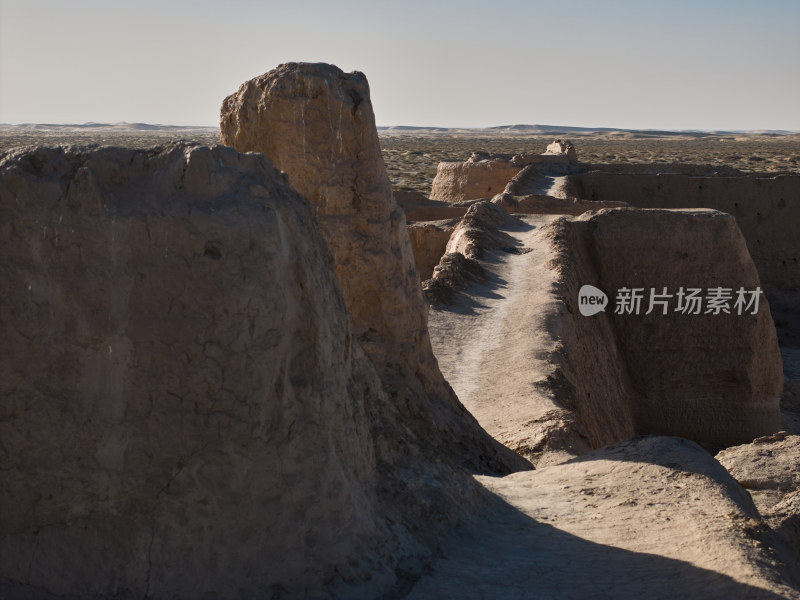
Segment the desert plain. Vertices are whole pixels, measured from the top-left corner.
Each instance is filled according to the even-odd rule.
[[[690,132],[603,130],[588,128],[526,125],[510,125],[493,128],[469,129],[419,127],[378,127],[378,133],[387,170],[394,189],[418,191],[429,196],[439,162],[465,160],[474,152],[511,155],[540,152],[556,137],[569,138],[578,146],[582,162],[603,164],[670,164],[679,163],[727,167],[747,173],[778,174],[800,173],[800,134],[789,132]],[[78,144],[94,144],[141,148],[170,142],[183,141],[209,145],[219,143],[219,130],[215,127],[175,127],[144,124],[98,124],[88,125],[0,125],[0,150],[29,145]]]
[[[2,370],[0,529],[0,592],[4,598],[800,598],[800,135],[789,132],[647,132],[514,125],[480,130],[376,127],[365,75],[322,64],[288,63],[246,83],[222,101],[219,129],[143,125],[1,126],[0,151]],[[586,315],[582,288],[588,283],[608,293],[606,310]],[[617,311],[623,289],[643,291],[643,305]],[[682,305],[689,287],[703,292],[703,309]]]

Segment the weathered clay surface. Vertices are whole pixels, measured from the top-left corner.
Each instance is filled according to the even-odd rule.
[[[665,316],[659,311],[646,316],[650,288],[668,288],[674,295],[681,286],[725,287],[755,290],[760,282],[733,217],[714,211],[645,211],[637,209],[613,209],[577,218],[531,215],[511,219],[490,202],[470,206],[471,226],[458,225],[447,248],[478,261],[484,272],[482,280],[450,277],[462,286],[457,293],[438,293],[430,314],[432,338],[442,369],[464,403],[490,433],[540,466],[556,463],[642,432],[668,433],[718,445],[738,444],[780,430],[781,359],[768,306],[762,296],[757,314],[675,314],[675,303]],[[587,318],[579,313],[578,292],[586,283],[604,290],[611,299],[606,311]],[[616,291],[624,286],[643,288],[649,293],[638,314],[614,315]],[[719,248],[719,256],[706,252],[707,247]]]
[[[437,168],[437,173],[432,185],[431,199],[452,202],[475,199],[489,198],[503,191],[509,180],[520,171],[522,167],[514,165],[509,160],[493,159],[491,160],[469,160],[465,162],[440,162]]]
[[[598,328],[610,326],[631,386],[631,406],[637,430],[674,435],[722,445],[740,444],[781,429],[779,403],[783,384],[782,365],[774,327],[766,300],[761,296],[757,314],[737,314],[734,304],[737,289],[756,290],[761,282],[732,216],[712,210],[661,210],[609,209],[556,223],[553,229],[564,228],[564,247],[569,256],[566,263],[564,301],[580,332],[578,339],[598,339]],[[709,314],[706,301],[700,314],[685,314],[676,311],[678,289],[693,287],[705,290],[719,286],[733,290],[728,313]],[[581,317],[578,308],[578,289],[587,283],[607,292],[610,303],[606,311],[591,317]],[[638,314],[617,314],[617,291],[626,288],[643,288],[645,296]],[[665,287],[670,295],[666,315],[663,306],[656,304],[648,315],[651,288],[660,295]]]
[[[408,225],[408,232],[414,255],[416,265],[422,281],[430,278],[435,267],[443,256],[452,233],[460,219],[453,219],[440,221],[431,221],[419,223],[412,223]]]
[[[466,162],[448,161],[439,162],[432,186],[431,199],[450,202],[490,198],[505,191],[517,195],[534,193],[547,194],[552,180],[562,178],[566,181],[566,176],[576,169],[577,155],[574,147],[570,141],[555,140],[544,154],[535,154],[499,155],[484,153],[473,153]],[[518,185],[511,189],[507,187],[524,173],[526,174],[524,187],[528,188],[533,184],[535,189],[520,190]],[[543,189],[538,189],[549,179],[548,185]],[[552,193],[556,197],[566,197],[556,193]]]
[[[773,530],[782,537],[793,553],[795,566],[800,570],[800,468],[800,436],[781,433],[755,440],[751,443],[726,449],[719,453],[716,458],[743,487],[749,491],[759,511]]]
[[[433,271],[432,277],[422,282],[422,287],[425,298],[430,305],[435,306],[450,305],[455,303],[459,292],[476,283],[486,283],[487,277],[486,271],[477,260],[465,257],[461,252],[452,252],[443,255]]]
[[[781,400],[781,409],[783,420],[783,429],[793,435],[800,435],[800,379],[792,379],[787,376],[784,380],[784,391]],[[786,354],[785,349],[782,349],[784,355]],[[786,359],[784,359],[784,367],[786,364]],[[793,349],[796,353],[798,349]]]
[[[499,478],[479,477],[480,481],[498,496],[495,505],[482,517],[469,519],[450,534],[430,572],[415,585],[408,599],[449,598],[479,599],[580,598],[658,599],[703,598],[797,599],[799,586],[796,573],[775,554],[776,538],[763,524],[746,491],[704,450],[688,440],[666,437],[648,437],[631,440],[593,452],[568,463]]]
[[[641,208],[713,208],[733,215],[746,240],[748,248],[764,285],[792,289],[800,289],[800,237],[797,233],[797,224],[800,219],[800,176],[756,177],[702,177],[676,173],[614,173],[590,172],[569,177],[578,197],[601,201],[622,201]]]
[[[460,403],[439,370],[430,345],[427,328],[427,312],[403,214],[394,201],[380,149],[366,77],[361,73],[346,74],[333,65],[290,62],[243,84],[237,92],[224,100],[221,112],[222,141],[240,150],[262,152],[287,173],[293,186],[311,201],[323,234],[333,255],[337,274],[356,335],[376,367],[386,391],[394,398],[400,411],[446,455],[454,458],[473,470],[506,472],[527,467],[525,462],[489,437]]]
[[[467,207],[463,206],[456,206],[446,202],[430,200],[420,192],[412,192],[394,191],[393,194],[397,203],[405,214],[408,222],[417,222],[442,220],[456,218],[461,218],[466,213]]]
[[[634,435],[626,375],[609,326],[582,337],[562,299],[559,266],[567,260],[566,254],[554,248],[547,225],[558,216],[526,215],[512,219],[493,203],[480,203],[470,208],[471,218],[460,237],[453,236],[450,243],[473,258],[459,261],[447,260],[462,254],[446,254],[425,289],[432,305],[430,316],[432,337],[441,368],[467,407],[492,435],[539,466],[557,463],[599,447]],[[481,277],[473,276],[480,269]]]
[[[753,492],[765,492],[765,496],[754,495],[757,506],[764,507],[777,503],[782,495],[800,489],[800,471],[797,467],[800,462],[800,436],[787,435],[783,433],[756,439],[752,443],[728,448],[718,453],[717,458],[742,486]]]
[[[466,214],[457,224],[446,246],[446,253],[460,253],[468,258],[477,259],[482,259],[488,251],[494,250],[505,247],[512,249],[518,244],[505,230],[520,225],[520,222],[501,208],[490,202],[486,201],[471,205]]]
[[[516,166],[523,167],[529,165],[538,165],[549,169],[552,168],[560,171],[559,165],[569,165],[570,161],[566,154],[550,154],[546,153],[544,154],[521,154],[513,155],[510,160]]]
[[[0,353],[0,466],[0,594],[11,599],[58,596],[162,598],[239,597],[375,597],[398,584],[398,570],[413,572],[416,560],[446,524],[481,503],[474,484],[412,429],[384,394],[379,377],[352,334],[329,252],[315,225],[310,206],[262,156],[229,149],[177,146],[148,151],[44,149],[7,155],[0,164],[0,220],[3,344]]]
[[[572,142],[568,140],[556,139],[547,146],[545,154],[552,155],[566,155],[569,161],[573,162],[577,161],[577,152]]]
[[[533,194],[519,196],[504,193],[494,197],[491,201],[505,210],[510,214],[556,214],[577,216],[588,211],[593,211],[603,208],[614,208],[628,206],[625,202],[606,202],[602,203],[583,200],[576,198],[559,198],[547,195]]]

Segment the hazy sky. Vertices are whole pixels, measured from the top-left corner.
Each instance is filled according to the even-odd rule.
[[[800,0],[584,1],[580,0],[514,1],[463,0],[435,2],[369,1],[143,0],[0,0],[0,122],[143,122],[169,124],[217,125],[220,102],[243,82],[287,61],[331,62],[347,71],[362,70],[369,79],[377,122],[384,125],[488,126],[516,123],[678,129],[800,129]]]

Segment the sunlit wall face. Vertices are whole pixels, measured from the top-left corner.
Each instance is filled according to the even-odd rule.
[[[1,0],[0,5],[0,122],[136,122],[215,125],[222,98],[235,90],[240,83],[285,61],[331,61],[346,70],[362,70],[369,78],[378,123],[474,127],[518,123],[677,129],[800,129],[800,4],[796,0],[612,1],[501,1],[445,0],[432,7],[421,1],[266,2],[255,0],[207,1]]]

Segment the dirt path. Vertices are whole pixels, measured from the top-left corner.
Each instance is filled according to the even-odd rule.
[[[690,441],[667,437],[649,437],[622,442],[576,458],[563,452],[546,453],[535,469],[501,478],[477,477],[494,498],[491,508],[451,530],[429,570],[405,597],[411,600],[450,598],[462,600],[684,598],[800,599],[799,584],[778,557],[782,548],[760,518],[749,496],[711,455]],[[488,284],[468,288],[457,305],[429,313],[429,330],[441,370],[467,408],[493,436],[514,448],[521,443],[533,447],[544,439],[564,412],[541,383],[555,370],[549,359],[558,346],[559,302],[554,291],[555,273],[546,266],[552,257],[541,228],[558,216],[526,215],[521,226],[507,231],[517,244],[513,251],[490,252],[482,263],[490,277]]]
[[[522,196],[531,194],[536,195],[544,195],[559,199],[566,199],[570,197],[569,190],[569,176],[548,170],[546,166],[538,167],[530,166],[525,169],[512,180],[510,187],[511,193]]]
[[[479,481],[497,496],[490,510],[458,526],[445,541],[428,574],[418,581],[406,599],[456,598],[462,600],[565,599],[749,599],[800,598],[785,567],[775,560],[768,534],[760,530],[750,498],[705,451],[689,442],[675,438],[650,438],[603,449],[570,463],[498,478],[478,477]]]
[[[568,176],[548,175],[544,175],[544,180],[542,183],[541,191],[536,191],[535,193],[549,196],[561,199],[567,199],[569,196],[567,192],[568,186]]]
[[[557,345],[557,298],[554,292],[554,272],[546,267],[550,256],[547,243],[541,235],[541,227],[555,219],[558,215],[528,215],[521,218],[525,226],[506,231],[518,242],[517,254],[500,250],[489,254],[483,263],[492,278],[488,285],[470,287],[466,295],[468,300],[444,310],[432,309],[429,315],[429,326],[433,347],[443,373],[463,403],[492,436],[515,449],[521,444],[534,448],[548,432],[549,424],[564,412],[541,385],[555,369],[548,360]],[[569,457],[552,455],[547,461],[558,462]]]

